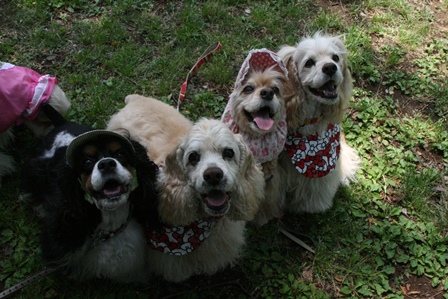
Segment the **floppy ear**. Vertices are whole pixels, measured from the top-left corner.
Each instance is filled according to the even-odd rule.
[[[338,36],[334,38],[334,42],[336,46],[340,52],[343,58],[342,74],[344,79],[340,87],[340,99],[338,107],[338,111],[337,115],[338,117],[337,122],[341,122],[345,111],[348,107],[350,101],[352,97],[352,89],[353,89],[351,73],[348,67],[348,52],[341,39],[339,39],[343,36]]]
[[[240,169],[238,173],[238,183],[237,190],[232,195],[232,205],[231,210],[228,215],[230,219],[237,221],[240,220],[249,221],[253,219],[258,211],[260,203],[264,200],[264,194],[265,182],[263,172],[261,171],[261,167],[256,161],[252,153],[239,134],[237,134],[238,144],[241,153],[240,162]]]
[[[188,178],[185,169],[182,165],[182,157],[185,150],[180,146],[171,152],[166,158],[165,163],[160,172],[158,183],[159,200],[158,207],[158,211],[162,222],[169,223],[175,225],[185,225],[191,223],[194,219],[196,211],[194,205],[198,204],[192,194],[191,195],[192,190],[188,183]]]
[[[288,78],[285,84],[285,91],[284,95],[285,99],[285,106],[287,118],[287,123],[289,128],[298,128],[300,124],[303,120],[299,119],[300,114],[299,107],[304,98],[303,89],[299,76],[299,71],[295,60],[294,55],[297,49],[296,47],[286,46],[281,49],[278,54],[282,59],[288,71]]]
[[[137,178],[138,186],[131,194],[131,199],[134,206],[133,213],[134,216],[144,227],[153,228],[160,226],[157,210],[157,199],[156,184],[158,169],[157,165],[149,159],[145,148],[138,142],[131,140],[131,142],[135,150],[135,167]]]

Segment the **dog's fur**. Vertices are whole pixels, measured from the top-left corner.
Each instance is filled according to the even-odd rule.
[[[288,69],[288,81],[285,92],[285,99],[287,114],[288,134],[294,134],[299,133],[305,136],[320,134],[330,124],[339,124],[342,120],[352,95],[352,88],[351,75],[347,66],[347,51],[339,36],[330,36],[318,32],[312,37],[306,37],[295,46],[284,46],[278,53]],[[360,159],[356,151],[347,144],[341,132],[340,141],[341,145],[339,158],[333,172],[323,177],[317,178],[308,178],[297,172],[291,161],[290,157],[284,152],[279,156],[279,162],[286,171],[286,175],[288,210],[295,212],[323,212],[332,206],[334,196],[340,184],[347,184],[355,178],[356,171],[359,167]],[[306,120],[316,118],[322,116],[322,120],[307,125]]]
[[[122,149],[122,141],[109,136],[98,137],[96,141],[84,145],[76,155],[74,168],[68,165],[66,159],[66,148],[76,136],[92,130],[92,128],[65,121],[42,139],[24,168],[22,176],[22,198],[36,208],[42,221],[42,249],[43,259],[51,266],[60,267],[69,277],[79,280],[95,278],[104,278],[120,282],[142,282],[146,280],[145,257],[146,246],[142,227],[145,218],[151,220],[151,201],[156,201],[155,185],[157,166],[148,160],[145,149],[137,143],[133,143],[135,154]],[[131,191],[134,179],[137,173],[139,185],[135,190]],[[114,236],[103,237],[99,231],[106,233],[117,232]],[[86,200],[87,193],[93,202]]]
[[[13,173],[16,169],[15,161],[14,161],[13,157],[8,154],[7,155],[8,150],[8,146],[9,146],[14,137],[11,129],[8,129],[8,130],[2,133],[0,133],[0,188],[2,184],[2,177],[9,174]]]
[[[284,91],[284,86],[287,78],[280,72],[272,68],[269,68],[264,71],[254,71],[250,69],[243,81],[240,87],[235,89],[230,96],[230,113],[238,128],[240,134],[249,134],[255,141],[270,133],[274,134],[285,112]],[[284,203],[284,186],[281,177],[283,176],[281,167],[277,167],[277,156],[271,160],[261,163],[262,169],[266,180],[265,199],[261,205],[258,213],[253,222],[258,225],[263,225],[270,219],[281,216]],[[269,116],[274,122],[270,130],[266,131],[260,129],[253,119],[255,114],[262,110],[269,110]]]
[[[263,174],[257,165],[252,154],[239,135],[234,135],[221,121],[204,119],[193,125],[172,107],[157,100],[136,95],[126,96],[126,106],[111,119],[108,128],[120,131],[119,120],[122,128],[130,132],[131,136],[138,136],[145,140],[157,140],[161,143],[152,142],[147,144],[147,150],[150,156],[155,155],[165,162],[159,173],[158,180],[159,201],[158,208],[161,222],[167,225],[188,225],[198,219],[212,218],[215,224],[210,231],[210,235],[200,246],[189,253],[179,256],[172,255],[152,249],[148,251],[148,267],[155,273],[170,281],[182,281],[196,274],[213,274],[236,261],[244,244],[245,222],[253,219],[263,197],[264,181]],[[184,134],[179,134],[180,128]],[[129,119],[126,115],[133,116]]]
[[[11,128],[4,132],[0,133],[0,188],[1,186],[1,181],[3,176],[16,172],[16,166],[13,157],[8,152],[7,146],[10,146],[13,139],[13,129],[11,123]],[[26,121],[25,125],[33,131],[36,136],[42,136],[51,131],[55,127],[47,114],[41,111],[32,121]],[[70,107],[70,103],[61,88],[56,84],[48,101],[48,102],[43,105],[50,105],[63,116]]]
[[[165,158],[177,145],[180,139],[186,135],[192,125],[191,121],[183,117],[179,117],[179,112],[170,106],[160,101],[138,95],[128,95],[125,100],[127,106],[118,113],[112,116],[108,123],[107,129],[124,134],[130,134],[130,138],[140,143],[147,149],[149,157],[158,165],[163,164]]]

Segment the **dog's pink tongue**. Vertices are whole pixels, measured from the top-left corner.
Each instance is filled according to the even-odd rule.
[[[107,196],[112,196],[121,192],[121,186],[114,186],[116,187],[111,187],[103,189],[103,193]]]
[[[221,192],[212,192],[205,197],[207,198],[205,198],[208,205],[216,207],[222,206],[227,200],[227,196],[225,193]]]
[[[274,123],[274,120],[264,115],[259,115],[254,117],[254,121],[259,129],[266,131],[270,130],[272,127]]]

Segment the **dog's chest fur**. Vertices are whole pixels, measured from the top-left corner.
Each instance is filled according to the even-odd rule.
[[[73,275],[80,279],[87,279],[95,277],[106,277],[115,281],[126,282],[145,281],[145,253],[147,247],[141,226],[135,220],[131,220],[124,230],[114,236],[103,241],[97,241],[93,238],[91,238],[67,260],[67,265]],[[98,227],[102,227],[104,223],[100,223]]]

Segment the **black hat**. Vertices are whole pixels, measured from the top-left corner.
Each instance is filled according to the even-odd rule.
[[[115,132],[106,130],[93,130],[79,135],[74,139],[71,142],[67,148],[66,153],[66,160],[70,167],[75,168],[75,160],[76,154],[83,146],[92,141],[96,141],[99,138],[108,137],[112,137],[119,140],[122,145],[131,153],[135,153],[135,149],[129,140],[125,137]]]

